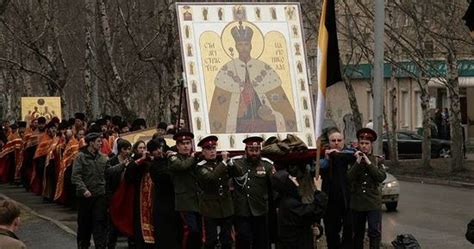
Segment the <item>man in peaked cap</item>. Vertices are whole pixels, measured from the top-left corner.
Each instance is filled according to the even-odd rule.
[[[77,243],[79,249],[89,248],[91,234],[93,234],[95,248],[106,249],[106,228],[107,221],[106,217],[107,207],[107,203],[105,195],[105,167],[107,162],[107,158],[98,152],[102,144],[102,134],[97,132],[90,132],[85,137],[85,141],[88,145],[80,151],[73,163],[72,175],[71,179],[72,183],[76,185],[76,191],[78,207],[78,220]]]
[[[271,188],[270,178],[275,172],[272,161],[266,158],[261,158],[261,144],[264,138],[253,136],[255,137],[249,137],[243,140],[245,144],[245,155],[234,157],[229,161],[229,165],[237,168],[242,174],[233,178],[235,188],[234,195],[235,228],[237,233],[236,244],[236,249],[249,248],[269,248],[269,230],[267,221],[267,217],[269,210],[269,203]]]
[[[172,174],[175,194],[175,210],[179,212],[182,219],[182,232],[183,248],[201,248],[202,239],[201,241],[202,234],[201,217],[199,213],[199,194],[200,190],[198,184],[195,171],[197,159],[194,157],[194,153],[192,151],[192,140],[194,136],[190,131],[180,131],[173,136],[173,138],[176,142],[176,148],[178,152],[173,152],[169,153],[169,168]]]
[[[222,249],[232,249],[231,229],[232,227],[233,204],[228,182],[231,176],[240,176],[242,172],[237,172],[235,167],[229,167],[227,163],[228,159],[228,152],[225,151],[221,152],[222,160],[217,158],[217,144],[218,138],[212,135],[204,138],[197,145],[202,148],[202,159],[197,165],[197,176],[202,192],[200,204],[200,212],[203,217],[203,225],[206,239],[204,244],[204,248],[209,249],[214,249],[219,241]],[[221,229],[218,237],[217,230],[217,225]]]
[[[380,185],[386,178],[386,174],[382,166],[377,159],[372,153],[372,144],[377,138],[376,132],[369,128],[362,128],[356,133],[358,138],[359,150],[354,154],[356,157],[356,162],[348,171],[348,178],[351,188],[351,199],[350,206],[352,210],[354,233],[354,249],[362,249],[365,235],[365,224],[368,223],[369,248],[380,248],[381,236],[381,215],[382,197]]]

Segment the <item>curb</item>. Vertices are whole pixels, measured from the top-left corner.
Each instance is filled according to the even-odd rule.
[[[426,184],[441,185],[455,187],[469,188],[473,188],[474,190],[474,183],[462,182],[458,181],[446,180],[437,179],[433,178],[419,177],[414,176],[398,175],[395,174],[396,178],[399,180],[411,182],[428,183]]]
[[[77,235],[75,231],[58,221],[50,217],[42,215],[36,212],[27,206],[22,203],[15,200],[7,196],[2,193],[0,193],[0,198],[2,198],[6,200],[15,201],[16,204],[20,206],[20,208],[25,210],[29,213],[37,217],[50,222],[57,226],[57,227],[61,229],[67,233],[76,237]]]

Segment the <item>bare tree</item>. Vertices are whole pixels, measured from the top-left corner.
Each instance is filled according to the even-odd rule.
[[[62,28],[58,20],[59,4],[55,1],[26,2],[19,1],[17,2],[10,2],[9,7],[0,19],[0,24],[4,39],[4,45],[8,44],[12,49],[10,53],[7,51],[0,56],[0,69],[7,70],[10,80],[15,80],[16,85],[22,86],[22,79],[30,77],[43,83],[43,87],[40,88],[49,96],[63,96],[62,101],[63,108],[66,104],[63,91],[69,77],[69,69],[65,59],[63,48],[63,41],[60,35]],[[14,106],[19,106],[19,96],[15,96],[15,99],[11,100]],[[25,89],[32,89],[26,85]]]

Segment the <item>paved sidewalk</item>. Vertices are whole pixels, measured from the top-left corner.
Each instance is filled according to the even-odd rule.
[[[20,203],[19,204],[22,211],[21,216],[21,223],[19,228],[16,232],[17,236],[22,240],[29,249],[53,249],[76,248],[76,240],[75,235],[58,226],[52,222],[34,214],[29,208]],[[1,190],[0,195],[0,199],[9,199],[9,197],[5,196]]]
[[[42,197],[26,191],[21,187],[8,184],[0,184],[0,199],[12,199],[19,203],[22,213],[21,218],[22,222],[17,233],[18,237],[25,243],[28,249],[71,249],[76,248],[77,212],[70,208],[54,203],[45,202]],[[116,248],[121,249],[127,248],[126,238],[119,238]]]
[[[32,249],[55,249],[76,248],[76,240],[75,236],[68,233],[54,224],[50,222],[40,218],[34,217],[27,221],[23,221],[17,233],[18,237],[26,244],[27,248]]]

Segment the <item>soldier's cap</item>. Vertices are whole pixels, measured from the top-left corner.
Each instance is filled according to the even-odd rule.
[[[101,137],[101,133],[95,132],[92,132],[88,133],[85,137],[85,142],[87,143],[91,143],[89,142],[93,141],[98,138]]]
[[[261,143],[265,140],[264,139],[258,136],[252,136],[247,138],[242,141],[245,145],[246,143],[246,147],[261,147]]]
[[[212,148],[213,146],[217,146],[218,137],[213,135],[211,135],[202,139],[198,144],[199,147],[204,148]]]
[[[79,113],[75,113],[74,116],[75,119],[80,119],[78,120],[84,121],[85,119],[85,114],[83,113],[77,112]]]
[[[358,130],[356,134],[358,140],[368,140],[372,142],[373,142],[377,140],[377,135],[375,131],[369,128],[363,128],[359,130]]]
[[[48,123],[45,127],[48,129],[53,127],[57,127],[60,122],[59,118],[55,117],[53,117]]]
[[[18,128],[26,128],[27,124],[27,122],[25,121],[19,121],[17,122]]]
[[[185,131],[181,130],[173,136],[173,138],[176,142],[177,141],[181,142],[186,140],[190,140],[194,138],[194,134],[188,131]]]
[[[40,124],[46,124],[46,118],[42,116],[37,118],[37,123]]]

